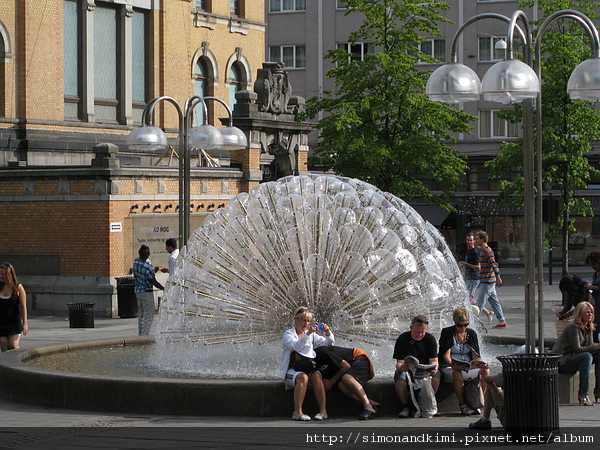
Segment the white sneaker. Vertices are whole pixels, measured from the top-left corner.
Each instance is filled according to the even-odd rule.
[[[319,413],[314,416],[314,420],[320,421],[324,420],[328,418],[328,414],[326,413],[323,414]]]

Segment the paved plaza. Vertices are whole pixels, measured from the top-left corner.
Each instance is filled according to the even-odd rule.
[[[0,448],[53,448],[57,449],[98,448],[282,448],[288,446],[303,448],[375,448],[391,446],[394,436],[415,439],[416,448],[430,448],[439,447],[458,448],[463,446],[494,448],[502,441],[503,431],[496,419],[492,419],[494,431],[477,433],[468,429],[468,423],[477,419],[456,414],[445,414],[429,419],[401,419],[391,416],[379,417],[371,421],[358,421],[353,417],[331,418],[322,422],[295,423],[286,418],[197,416],[170,416],[106,413],[67,410],[15,403],[0,399]],[[133,337],[137,335],[137,319],[96,319],[94,329],[71,329],[65,317],[33,317],[29,322],[30,333],[21,340],[21,348],[31,349],[48,345],[80,341],[121,337]],[[560,432],[567,432],[560,442],[546,444],[543,448],[568,448],[594,446],[600,441],[600,407],[581,407],[577,405],[560,405]],[[488,327],[490,336],[524,337],[524,307],[521,269],[504,270],[505,286],[497,290],[510,327],[501,330]],[[556,338],[552,309],[560,305],[557,274],[553,286],[545,285],[545,335],[549,338]],[[582,444],[573,442],[584,438],[589,429],[596,444]],[[582,268],[580,272],[586,275],[586,269]]]

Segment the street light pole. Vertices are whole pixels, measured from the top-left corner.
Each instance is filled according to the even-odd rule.
[[[589,18],[580,12],[569,10],[560,11],[548,17],[541,26],[536,41],[536,69],[534,72],[532,59],[533,43],[527,17],[523,11],[517,10],[510,19],[500,14],[480,14],[466,21],[456,32],[452,46],[452,62],[436,69],[428,80],[426,91],[430,99],[451,103],[477,100],[482,92],[485,99],[506,103],[523,102],[523,157],[525,241],[525,331],[527,352],[533,353],[535,346],[535,270],[537,261],[539,345],[543,350],[543,234],[541,214],[542,208],[542,144],[540,67],[541,51],[541,38],[546,27],[557,18],[569,18],[578,21],[587,31],[591,38],[593,56],[576,67],[569,80],[568,89],[572,99],[596,100],[600,99],[600,61],[598,32]],[[481,83],[473,70],[457,62],[456,43],[458,37],[468,25],[485,18],[491,18],[508,21],[507,46],[506,60],[497,63],[489,69]],[[513,53],[513,40],[515,31],[519,32],[523,42],[525,63],[515,59]],[[537,141],[534,141],[533,98],[537,98]],[[518,20],[522,23],[522,28],[517,25]],[[537,203],[535,189],[537,185]]]
[[[542,93],[541,89],[537,96],[536,103],[536,128],[537,132],[536,141],[536,169],[537,173],[536,188],[538,193],[536,204],[536,209],[538,213],[536,217],[536,232],[539,237],[539,242],[537,250],[538,278],[538,310],[543,311],[543,254],[542,247],[543,223],[541,214],[543,206],[543,150],[542,139],[543,135],[542,130]],[[541,25],[535,40],[535,65],[534,69],[540,80],[542,80],[541,69],[541,44],[542,38],[548,26],[557,19],[568,18],[577,21],[587,32],[590,38],[593,59],[600,57],[600,43],[598,32],[593,23],[586,15],[574,10],[563,10],[550,15]],[[544,333],[543,314],[540,313],[538,319],[538,341],[540,348],[544,348]],[[549,265],[551,271],[552,269],[552,258],[549,258]]]
[[[230,150],[242,149],[247,147],[247,138],[241,130],[233,126],[233,117],[231,109],[225,102],[215,97],[206,97],[194,96],[187,98],[182,108],[176,100],[168,96],[162,96],[153,99],[147,104],[142,113],[142,127],[133,130],[127,138],[127,144],[130,149],[147,151],[164,150],[167,146],[167,138],[162,130],[151,125],[154,108],[158,103],[165,101],[174,105],[178,113],[179,155],[178,198],[179,202],[179,239],[180,247],[184,247],[187,243],[191,232],[191,159],[190,153],[191,147],[207,150],[219,149]],[[229,125],[220,131],[207,123],[208,116],[205,100],[214,100],[223,104],[227,109],[229,116]],[[204,124],[192,128],[191,124],[194,108],[202,103]]]

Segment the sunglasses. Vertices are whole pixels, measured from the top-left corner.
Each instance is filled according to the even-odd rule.
[[[413,323],[418,323],[428,325],[429,323],[429,321],[420,319],[415,319]]]
[[[455,323],[456,327],[461,327],[459,328],[465,327],[465,328],[469,326],[470,323],[468,322],[466,323],[460,324],[456,323],[456,325]]]

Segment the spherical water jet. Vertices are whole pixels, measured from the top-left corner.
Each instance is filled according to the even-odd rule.
[[[332,176],[311,175],[285,178],[257,186],[248,194],[242,193],[232,199],[227,209],[219,209],[210,215],[181,251],[175,271],[168,280],[157,323],[155,363],[179,371],[191,371],[224,376],[273,377],[278,366],[281,333],[291,325],[291,313],[298,306],[307,304],[318,320],[330,324],[340,344],[362,348],[373,354],[377,365],[378,354],[388,363],[391,359],[391,345],[415,314],[427,314],[434,328],[444,326],[453,309],[466,302],[466,290],[457,264],[442,235],[404,201],[363,181]],[[256,369],[263,375],[252,375]]]

